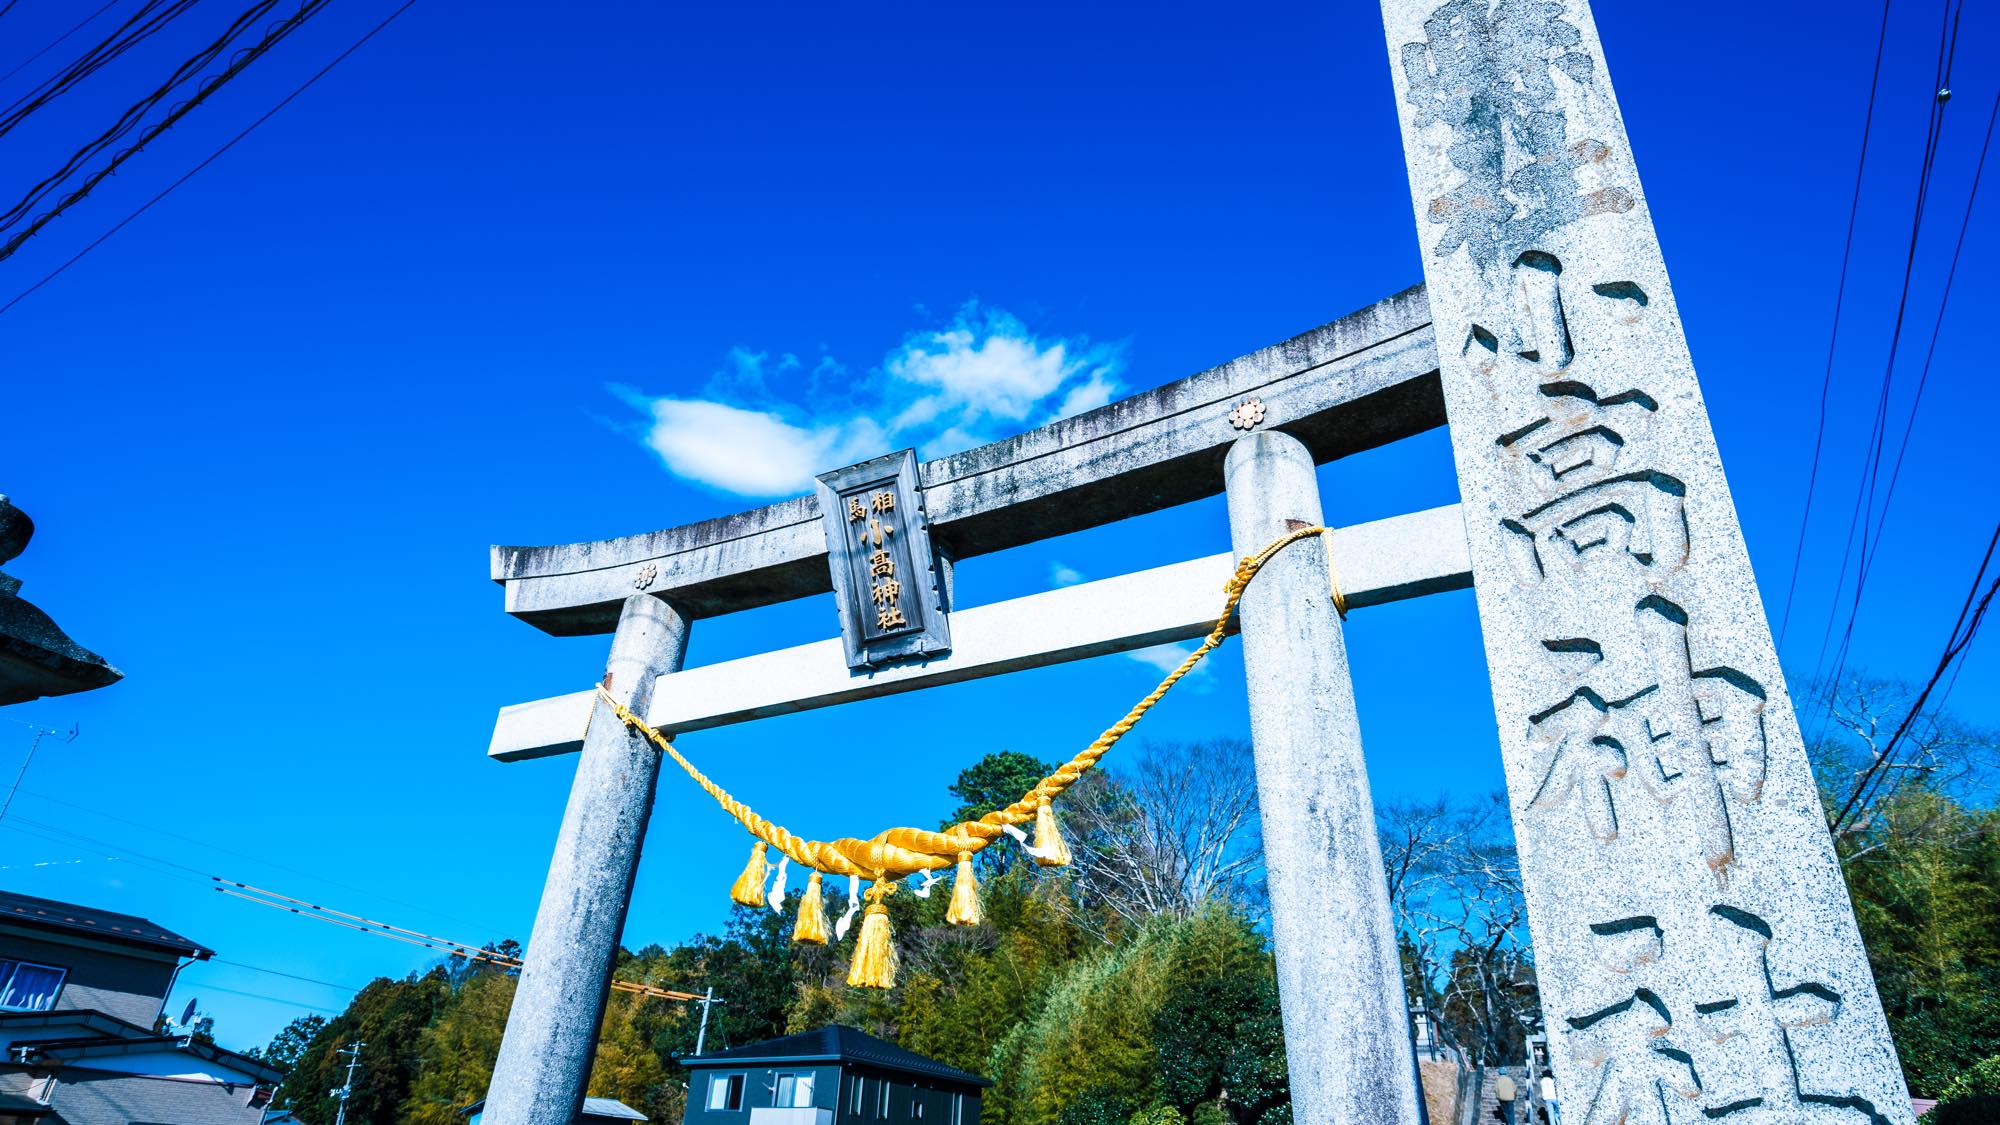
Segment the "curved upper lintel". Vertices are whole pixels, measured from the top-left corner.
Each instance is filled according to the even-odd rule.
[[[1445,421],[1425,291],[1418,285],[1316,329],[1205,371],[1009,439],[922,464],[920,475],[936,545],[954,559],[983,554],[1214,495],[1222,490],[1221,460],[1236,432],[1226,415],[1246,394],[1263,398],[1271,424],[1301,439],[1320,463],[1434,428]],[[556,636],[612,631],[622,599],[641,590],[669,598],[693,616],[713,616],[828,591],[831,584],[816,498],[805,495],[739,513],[651,533],[566,545],[492,548],[492,578],[506,588],[506,611]]]

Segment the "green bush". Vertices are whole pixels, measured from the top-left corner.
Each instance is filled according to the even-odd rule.
[[[1059,1125],[1126,1125],[1132,1113],[1130,1105],[1112,1089],[1107,1087],[1093,1087],[1072,1098],[1061,1110],[1058,1117]]]
[[[1220,1105],[1215,1102],[1208,1102],[1198,1105],[1193,1112],[1191,1125],[1229,1125],[1228,1117]]]
[[[1939,1099],[1941,1105],[1976,1096],[2000,1095],[2000,1054],[1978,1061],[1953,1078],[1941,1091]]]
[[[1172,1106],[1156,1105],[1136,1113],[1129,1119],[1128,1125],[1183,1125],[1184,1120],[1179,1111]]]

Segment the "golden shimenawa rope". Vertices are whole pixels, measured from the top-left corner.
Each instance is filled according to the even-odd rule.
[[[1287,532],[1257,553],[1241,560],[1225,586],[1226,600],[1213,628],[1189,656],[1111,727],[1012,805],[940,832],[893,827],[867,840],[844,838],[825,842],[804,839],[761,816],[712,781],[675,749],[671,739],[650,726],[599,686],[598,693],[623,723],[640,732],[678,764],[706,792],[757,839],[811,871],[868,878],[879,883],[949,866],[984,849],[1010,827],[1032,820],[1118,742],[1169,690],[1225,639],[1227,627],[1248,584],[1273,556],[1294,542],[1320,534],[1331,538],[1330,529],[1314,525]],[[1333,597],[1344,614],[1344,600],[1336,588]],[[761,887],[760,855],[751,862],[759,870]]]

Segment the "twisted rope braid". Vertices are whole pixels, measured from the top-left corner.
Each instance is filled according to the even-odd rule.
[[[1313,525],[1286,533],[1255,554],[1241,559],[1224,588],[1226,599],[1214,625],[1198,647],[1117,722],[1013,804],[941,832],[893,827],[868,840],[845,838],[824,842],[805,839],[761,816],[702,773],[673,746],[671,738],[651,727],[599,685],[598,695],[627,727],[639,732],[674,761],[731,816],[751,834],[800,865],[827,874],[861,876],[880,882],[954,865],[960,856],[976,854],[1004,833],[1004,828],[1033,821],[1039,808],[1064,793],[1140,721],[1196,665],[1225,640],[1230,622],[1249,583],[1272,557],[1291,544],[1313,536],[1331,537],[1330,529]],[[1344,599],[1336,588],[1333,597],[1344,614]]]

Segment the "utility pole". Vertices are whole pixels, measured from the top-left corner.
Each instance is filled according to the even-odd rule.
[[[707,988],[705,997],[697,1001],[702,1007],[702,1013],[698,1033],[696,1055],[702,1054],[705,1047],[705,1036],[709,1018],[710,1007],[715,1004],[725,1003],[726,1001],[715,998],[712,985]]]
[[[330,1095],[335,1096],[340,1100],[335,1125],[345,1125],[345,1117],[348,1101],[353,1092],[355,1075],[360,1066],[359,1057],[365,1043],[356,1040],[351,1048],[339,1049],[336,1053],[349,1056],[346,1079],[343,1086],[336,1090],[330,1091]]]

